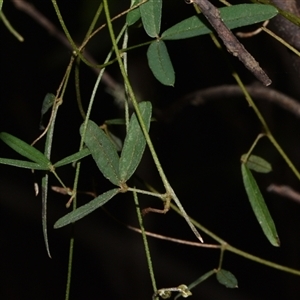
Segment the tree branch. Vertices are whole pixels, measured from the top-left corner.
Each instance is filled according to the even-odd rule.
[[[271,80],[259,65],[259,64],[254,58],[244,47],[238,40],[234,34],[230,31],[221,19],[219,10],[207,0],[191,0],[190,3],[196,3],[199,7],[206,18],[222,40],[228,51],[230,53],[234,56],[239,58],[239,59],[245,66],[249,70],[255,75],[257,79],[263,83],[266,86],[270,85],[273,82]]]

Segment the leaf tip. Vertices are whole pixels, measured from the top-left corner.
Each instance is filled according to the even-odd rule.
[[[282,246],[281,245],[281,243],[278,235],[277,237],[276,235],[275,240],[273,244],[273,246],[278,247]]]

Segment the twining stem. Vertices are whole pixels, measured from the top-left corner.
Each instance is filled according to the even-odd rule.
[[[171,196],[174,201],[181,211],[183,216],[193,232],[198,239],[202,242],[204,242],[200,234],[193,224],[190,221],[188,216],[175,193],[169,183],[160,163],[149,135],[141,114],[136,98],[125,70],[124,65],[122,61],[119,48],[118,48],[113,29],[109,10],[107,0],[104,0],[103,3],[108,27],[112,42],[116,55],[119,65],[120,70],[124,80],[125,84],[127,87],[129,96],[132,102],[142,130],[155,164],[160,176],[167,193]],[[165,206],[164,212],[167,212],[168,208],[170,204],[171,198],[166,201]]]

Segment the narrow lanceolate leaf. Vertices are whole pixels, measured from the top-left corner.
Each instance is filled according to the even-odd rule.
[[[20,160],[8,159],[4,158],[0,158],[0,164],[3,164],[17,167],[30,169],[39,170],[48,170],[49,168],[50,167],[41,166],[38,164],[34,162],[24,161]]]
[[[35,162],[39,165],[44,169],[49,169],[51,165],[51,163],[43,153],[21,140],[5,132],[1,132],[0,135],[0,139],[4,142],[10,147],[18,153],[27,158]]]
[[[159,36],[160,29],[161,23],[162,1],[163,0],[148,0],[148,1],[140,6],[140,10],[143,26],[146,32],[150,37],[155,38]]]
[[[129,11],[126,17],[126,21],[128,25],[129,26],[133,25],[135,22],[139,20],[141,16],[139,7],[138,9],[137,7],[136,9]],[[140,2],[140,0],[131,0],[131,6],[129,7],[132,7]]]
[[[92,121],[88,121],[86,132],[84,139],[85,144],[89,149],[99,169],[106,178],[116,185],[119,185],[120,181],[119,168],[119,157],[115,147],[104,132],[99,128],[97,124]],[[80,129],[81,136],[83,133],[83,124]]]
[[[150,44],[150,45],[147,52],[148,63],[151,70],[153,74],[156,78],[158,80],[163,84],[165,85],[174,86],[175,80],[175,74],[166,46],[164,42],[160,40],[159,40]]]
[[[51,93],[47,93],[43,101],[42,106],[41,113],[40,128],[41,130],[45,128],[44,127],[42,124],[43,117],[47,112],[53,105],[55,100],[55,95]]]
[[[280,246],[280,242],[279,239],[274,222],[270,214],[262,195],[256,182],[251,172],[247,166],[243,162],[241,166],[242,172],[243,180],[245,188],[247,194],[254,213],[264,233],[270,242],[274,246]]]
[[[54,225],[55,229],[63,227],[71,223],[75,222],[89,214],[106,203],[111,199],[119,192],[119,188],[115,188],[100,195],[88,203],[74,210],[58,220]]]
[[[85,148],[80,151],[72,155],[68,156],[57,162],[54,165],[55,168],[63,166],[77,161],[85,157],[90,155],[91,153],[89,149],[87,148]]]
[[[241,160],[243,163],[244,161],[249,169],[250,169],[260,173],[268,173],[272,171],[272,167],[271,164],[262,158],[258,156],[254,155],[250,155],[247,161],[245,162],[246,155],[245,153],[243,156],[242,154]]]
[[[49,177],[48,173],[45,173],[42,179],[42,225],[44,240],[47,253],[50,258],[51,258],[50,249],[48,240],[47,227],[47,208],[48,190],[48,181]]]
[[[146,146],[146,141],[143,133],[135,113],[133,113],[129,122],[128,131],[126,136],[121,154],[119,165],[120,174],[121,180],[125,182],[132,176],[139,164]],[[151,102],[140,102],[139,106],[147,131],[149,131],[152,109]]]
[[[218,271],[216,275],[217,279],[221,284],[226,286],[228,288],[237,288],[238,286],[238,282],[235,276],[230,272],[226,270],[222,269]]]
[[[232,29],[261,22],[270,19],[278,14],[278,10],[273,6],[269,5],[257,4],[241,4],[239,5],[234,5],[229,7],[219,8],[221,17],[224,22],[229,29]],[[173,40],[189,38],[210,33],[212,31],[205,18],[201,16],[194,16],[180,22],[168,29],[162,33],[161,38],[165,40]]]

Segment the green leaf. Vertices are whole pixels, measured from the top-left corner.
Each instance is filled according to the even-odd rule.
[[[150,68],[152,72],[156,78],[158,80],[163,84],[165,85],[174,86],[175,80],[175,75],[171,60],[170,59],[166,46],[164,42],[160,40],[159,40],[150,44],[150,45],[147,52],[148,63]]]
[[[8,165],[17,167],[30,169],[39,170],[49,170],[49,167],[40,166],[40,165],[34,162],[23,161],[21,160],[8,159],[4,158],[0,158],[0,164]]]
[[[0,0],[0,11],[1,13],[3,2],[3,0]]]
[[[128,131],[126,136],[121,154],[119,165],[120,175],[121,179],[125,182],[132,176],[139,164],[146,146],[146,141],[143,133],[135,113],[133,113],[129,122]],[[149,131],[152,109],[151,102],[140,102],[139,106],[147,131]]]
[[[253,211],[264,233],[270,242],[274,246],[280,246],[280,242],[279,239],[274,222],[265,203],[265,202],[257,184],[251,172],[247,166],[243,162],[241,166],[242,172],[243,180],[245,188],[247,194]]]
[[[84,217],[92,212],[106,203],[111,199],[119,192],[119,191],[118,187],[114,189],[110,190],[97,197],[88,203],[82,206],[67,214],[58,220],[54,225],[55,229],[63,227],[80,219]]]
[[[51,93],[47,93],[43,101],[41,112],[40,128],[41,130],[45,128],[44,127],[42,124],[43,117],[47,112],[53,105],[55,100],[55,95]]]
[[[107,135],[111,142],[115,148],[117,152],[120,152],[122,149],[123,144],[120,138],[114,135],[111,131],[107,131]]]
[[[10,147],[18,153],[27,158],[37,163],[41,168],[45,170],[50,168],[51,164],[51,163],[44,154],[35,148],[14,136],[9,134],[5,132],[1,132],[0,135],[0,139],[4,142]]]
[[[140,10],[143,26],[146,32],[150,37],[154,38],[158,37],[160,31],[161,21],[162,4],[162,0],[148,0],[148,1],[140,6]]]
[[[89,149],[99,169],[105,177],[115,185],[119,185],[120,181],[119,168],[119,157],[115,147],[104,132],[99,128],[97,124],[92,121],[88,121],[86,132],[84,139],[85,144]],[[81,136],[83,132],[83,124],[80,129]]]
[[[219,282],[220,283],[228,288],[236,288],[238,287],[238,283],[236,277],[230,272],[226,270],[222,269],[217,272],[216,277]]]
[[[241,158],[241,161],[247,163],[246,164],[249,169],[250,169],[260,173],[268,173],[272,171],[272,167],[271,164],[262,158],[258,156],[254,155],[250,155],[247,161],[245,162],[245,157],[246,159],[246,154],[243,154]]]
[[[76,153],[66,157],[59,161],[54,164],[54,166],[55,168],[63,166],[77,161],[85,157],[90,155],[91,153],[89,149],[87,148],[85,148],[80,151]]]
[[[261,22],[270,19],[278,14],[278,10],[273,6],[269,5],[257,4],[242,4],[238,5],[235,5],[228,7],[219,8],[221,17],[224,22],[229,29],[232,29]],[[202,15],[198,16],[194,16],[180,22],[163,32],[161,36],[162,40],[173,40],[189,38],[210,33],[212,32],[211,27],[204,17]]]
[[[139,8],[136,8],[128,13],[126,17],[126,21],[129,27],[130,26],[132,25],[139,20],[141,16]],[[131,7],[138,4],[141,1],[139,0],[131,0]]]

